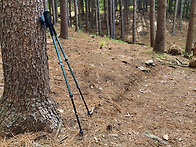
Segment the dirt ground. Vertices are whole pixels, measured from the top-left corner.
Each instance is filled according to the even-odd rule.
[[[83,33],[75,33],[73,29],[69,29],[69,40],[60,39],[61,43],[64,48],[72,68],[74,72],[89,108],[93,112],[91,118],[87,115],[86,110],[78,92],[73,79],[65,63],[64,63],[71,89],[78,112],[82,127],[84,131],[84,135],[80,137],[78,126],[62,73],[54,47],[49,35],[47,40],[49,61],[51,97],[55,99],[60,114],[63,120],[65,127],[65,131],[59,134],[57,138],[45,132],[29,133],[18,135],[8,140],[4,139],[0,139],[0,146],[75,146],[87,147],[110,146],[110,147],[117,146],[127,147],[142,146],[153,146],[194,147],[196,143],[196,120],[195,116],[196,112],[196,69],[187,68],[188,60],[180,56],[173,56],[165,54],[159,55],[152,52],[152,48],[144,46],[121,43],[117,41],[113,41],[103,37],[98,37]],[[178,33],[173,39],[168,39],[167,46],[172,45],[173,40],[181,47],[186,45],[182,34]],[[0,82],[0,95],[3,91],[3,72],[1,66],[0,71],[1,75]],[[146,60],[153,60],[153,64],[146,65]],[[56,27],[59,32],[59,25]]]

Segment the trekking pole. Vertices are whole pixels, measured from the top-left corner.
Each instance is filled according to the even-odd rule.
[[[64,78],[66,82],[67,87],[69,94],[74,110],[77,121],[79,126],[80,132],[82,134],[83,134],[83,130],[82,130],[78,115],[75,105],[73,98],[73,93],[72,95],[71,91],[68,81],[64,68],[60,55],[55,39],[54,34],[56,34],[56,32],[55,31],[52,23],[49,16],[49,12],[47,11],[46,10],[43,14],[43,16],[41,18],[41,22],[44,26],[44,28],[50,27],[49,28],[49,30],[54,44],[56,52],[58,57],[59,63],[61,67],[64,77]]]
[[[82,92],[76,79],[72,69],[68,61],[67,57],[61,44],[59,39],[58,38],[57,34],[53,26],[52,25],[54,33],[54,34],[59,45],[64,57],[64,59],[67,64],[70,71],[75,82],[77,88],[79,92],[85,106],[87,110],[87,114],[90,116],[91,116],[91,112],[89,110],[85,100],[83,96]]]

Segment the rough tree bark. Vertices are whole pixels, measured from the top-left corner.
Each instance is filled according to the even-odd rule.
[[[153,50],[154,51],[160,53],[164,53],[165,45],[165,38],[166,22],[166,12],[167,0],[158,0],[158,8],[157,23],[157,29],[155,43]]]
[[[67,5],[68,7],[67,2],[67,0],[60,0],[60,7],[61,21],[60,36],[61,38],[68,39],[68,10]]]
[[[0,136],[11,136],[19,133],[44,130],[45,131],[52,131],[57,129],[61,121],[57,114],[54,101],[49,96],[49,76],[48,59],[46,47],[46,42],[45,31],[41,29],[39,18],[44,10],[43,2],[39,0],[7,0],[2,2],[2,25],[1,47],[4,76],[4,91],[2,96],[0,99]]]
[[[185,55],[186,56],[191,53],[192,45],[194,38],[195,24],[196,8],[196,0],[192,0],[191,2],[190,15],[189,24],[187,38],[186,44]]]

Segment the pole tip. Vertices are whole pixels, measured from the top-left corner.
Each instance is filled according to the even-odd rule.
[[[83,137],[83,132],[84,132],[81,128],[80,133]]]
[[[87,112],[90,117],[92,114],[92,112],[88,111]]]

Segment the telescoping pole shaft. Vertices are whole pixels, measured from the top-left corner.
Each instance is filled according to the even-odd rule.
[[[63,65],[60,55],[55,39],[53,29],[54,31],[53,27],[53,23],[52,25],[50,18],[48,14],[50,12],[46,11],[45,10],[44,15],[47,27],[49,27],[50,32],[55,48],[58,58],[59,62],[60,65],[63,73],[64,78],[66,82],[67,87],[69,94],[74,110],[78,124],[80,129],[80,133],[83,134],[83,130],[82,130],[78,115],[75,105],[73,98],[73,93],[72,95],[71,91],[68,81]],[[55,33],[56,35],[56,32]]]
[[[88,108],[88,107],[84,98],[81,90],[75,76],[71,67],[68,61],[67,57],[61,44],[59,39],[58,38],[57,34],[54,28],[53,26],[53,28],[54,34],[59,45],[64,57],[64,59],[67,64],[70,71],[75,82],[77,88],[80,94],[85,106],[87,110],[87,113],[90,117],[91,113]]]

